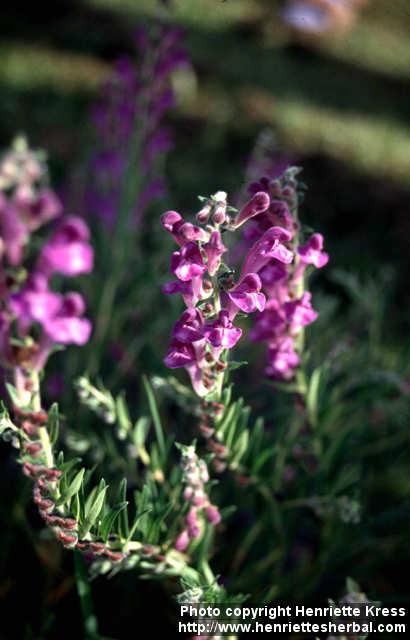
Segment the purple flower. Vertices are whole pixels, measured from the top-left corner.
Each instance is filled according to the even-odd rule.
[[[200,300],[209,296],[209,290],[205,289],[206,280],[204,283],[200,277],[194,278],[191,282],[173,281],[164,284],[162,288],[163,293],[167,295],[181,294],[187,307],[193,307]]]
[[[221,520],[221,516],[219,511],[217,507],[211,504],[209,504],[205,509],[206,516],[208,520],[209,523],[214,525],[218,524]]]
[[[180,250],[173,253],[171,259],[171,270],[178,279],[184,282],[188,282],[199,276],[202,276],[206,269],[199,247],[194,242],[189,242],[182,246]]]
[[[196,362],[196,353],[192,343],[182,342],[176,339],[171,341],[167,354],[164,359],[164,362],[166,366],[172,369],[184,367],[191,365]]]
[[[178,341],[185,344],[200,341],[204,336],[204,324],[202,314],[198,309],[190,308],[184,312],[179,320],[175,323],[173,331],[173,337]]]
[[[298,254],[302,263],[307,264],[311,264],[318,268],[321,268],[327,264],[329,260],[329,255],[323,251],[324,240],[322,235],[319,233],[314,233],[305,244],[298,248]]]
[[[293,377],[295,368],[300,364],[300,358],[294,348],[294,343],[293,339],[289,337],[285,337],[269,347],[268,356],[268,365],[266,369],[266,374],[270,377],[276,380],[289,380]]]
[[[218,271],[221,261],[221,256],[228,250],[225,246],[222,241],[221,235],[219,231],[213,231],[211,235],[210,240],[204,245],[204,249],[207,256],[207,268],[210,275],[213,276]]]
[[[60,295],[49,290],[47,278],[41,273],[33,273],[29,278],[24,288],[19,292],[10,297],[10,309],[16,317],[21,334],[26,336],[33,322],[37,322],[43,325],[56,314],[61,305]]]
[[[52,190],[44,188],[39,191],[35,196],[26,190],[17,189],[12,201],[19,213],[20,217],[27,227],[29,231],[33,231],[39,228],[39,227],[62,214],[62,204],[56,195]]]
[[[190,542],[190,537],[187,530],[185,528],[179,535],[176,541],[174,546],[177,551],[182,552],[186,550]]]
[[[65,219],[42,249],[39,262],[39,269],[46,274],[50,275],[54,272],[59,272],[69,276],[74,276],[92,271],[93,265],[93,251],[89,242],[89,231],[87,225],[81,218],[75,217],[70,217]]]
[[[296,334],[305,326],[313,322],[317,319],[318,315],[311,305],[311,293],[306,291],[299,300],[293,300],[285,303],[284,308],[287,319],[290,325],[291,334]]]
[[[185,221],[179,213],[175,211],[167,211],[161,218],[161,222],[163,226],[173,237],[176,242],[181,246],[182,246],[189,242],[206,241],[207,237],[206,233],[200,228],[197,226]]]
[[[235,229],[239,227],[251,218],[252,218],[264,212],[268,209],[270,203],[270,199],[268,194],[263,191],[259,191],[253,195],[250,201],[245,204],[236,217],[232,224]]]
[[[256,273],[248,273],[238,284],[227,292],[227,295],[230,301],[229,315],[231,319],[238,313],[238,309],[246,313],[251,313],[257,310],[262,311],[264,310],[266,301],[265,295],[261,291],[261,281],[259,277]]]
[[[229,313],[225,310],[221,310],[218,315],[218,319],[213,322],[209,323],[205,326],[205,336],[212,346],[218,348],[230,349],[234,347],[241,337],[242,331],[239,327],[234,327],[232,322],[229,318]]]
[[[17,266],[22,261],[24,248],[27,242],[29,235],[26,225],[22,222],[13,206],[6,203],[0,192],[0,230],[1,250],[5,255],[11,266]]]
[[[261,313],[257,314],[254,326],[250,332],[250,338],[254,341],[272,341],[284,332],[286,328],[286,316],[282,305],[275,299],[270,299],[266,304],[265,310]]]
[[[84,344],[88,341],[91,331],[91,324],[89,320],[80,317],[84,314],[85,306],[84,301],[81,295],[77,293],[68,293],[63,296],[48,289],[48,281],[42,273],[36,273],[31,276],[27,284],[21,291],[10,298],[10,307],[17,319],[20,332],[24,335],[28,332],[33,323],[39,323],[50,340],[55,343],[62,344]]]
[[[280,227],[272,227],[266,231],[260,239],[250,249],[244,263],[242,270],[242,275],[252,272],[256,273],[262,269],[270,260],[274,259],[285,264],[291,263],[293,259],[293,253],[281,243],[290,241],[292,236],[290,232]]]
[[[72,344],[83,345],[89,340],[92,328],[90,320],[81,317],[85,310],[85,304],[81,295],[72,291],[62,296],[55,294],[59,299],[59,306],[53,316],[49,317],[43,324],[44,331],[52,341],[58,344]]]

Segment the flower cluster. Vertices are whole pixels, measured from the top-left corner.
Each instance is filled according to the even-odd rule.
[[[57,224],[54,231],[35,256],[31,254],[31,234],[47,221],[61,216],[62,208],[56,195],[47,185],[47,168],[41,155],[29,150],[25,141],[18,138],[11,150],[5,154],[0,163],[0,336],[0,358],[3,366],[15,366],[25,364],[38,371],[43,367],[50,352],[55,345],[82,344],[88,341],[91,330],[91,323],[83,317],[85,306],[82,296],[75,292],[60,294],[51,290],[50,283],[54,274],[74,276],[91,271],[93,264],[93,252],[89,242],[89,232],[85,223],[77,217],[64,217]],[[31,334],[35,324],[41,330],[36,333],[37,339],[35,343]],[[26,258],[30,266],[29,271],[25,267]],[[23,349],[21,341],[25,342]]]
[[[185,551],[191,540],[199,537],[201,533],[201,515],[204,515],[210,524],[215,525],[219,523],[221,518],[218,508],[211,503],[205,489],[205,485],[209,480],[209,476],[207,467],[204,461],[199,459],[195,451],[195,447],[191,445],[187,447],[182,447],[182,469],[183,475],[182,480],[185,485],[183,496],[184,500],[189,503],[189,510],[185,520],[185,527],[178,537],[175,543],[176,550],[181,551]]]
[[[134,42],[138,58],[137,63],[130,57],[123,57],[117,60],[113,73],[103,87],[101,99],[94,109],[93,118],[99,148],[92,158],[86,196],[86,211],[90,212],[111,226],[116,220],[126,189],[124,182],[131,181],[136,193],[130,195],[133,201],[126,204],[131,208],[134,221],[141,219],[142,214],[152,200],[164,196],[165,182],[161,175],[161,160],[172,145],[170,132],[163,123],[164,115],[173,105],[174,97],[170,79],[174,69],[187,62],[187,56],[181,45],[182,31],[165,25],[155,23],[150,30],[142,28],[135,32]]]
[[[197,215],[198,226],[184,220],[180,214],[170,210],[162,216],[162,223],[180,247],[171,256],[171,271],[178,280],[166,284],[163,291],[168,294],[181,293],[187,308],[174,326],[171,343],[164,363],[171,368],[184,367],[190,375],[193,387],[199,396],[204,397],[218,390],[221,380],[221,375],[225,369],[227,352],[235,346],[241,337],[243,331],[233,323],[238,314],[248,314],[265,309],[266,299],[262,289],[260,273],[269,262],[279,265],[292,263],[293,253],[286,245],[292,238],[291,233],[282,227],[271,225],[250,248],[244,260],[237,283],[231,271],[221,260],[227,249],[222,240],[222,232],[236,230],[250,219],[267,211],[270,205],[270,196],[263,191],[257,192],[234,217],[230,216],[226,193],[221,191],[208,198]]]
[[[292,264],[275,261],[267,262],[260,272],[262,287],[267,299],[265,309],[257,315],[250,337],[253,341],[265,341],[268,346],[268,364],[266,372],[273,380],[287,381],[292,379],[300,362],[301,339],[304,327],[317,319],[317,313],[311,306],[311,293],[305,290],[305,273],[308,266],[320,268],[328,263],[328,254],[323,251],[323,238],[321,234],[313,233],[304,244],[300,244],[300,226],[297,218],[298,198],[296,177],[298,169],[292,168],[286,170],[281,178],[272,180],[265,177],[249,186],[250,194],[263,192],[270,195],[270,206],[262,215],[258,216],[246,230],[244,235],[247,242],[261,242],[271,224],[278,224],[289,234],[295,255],[295,259]]]

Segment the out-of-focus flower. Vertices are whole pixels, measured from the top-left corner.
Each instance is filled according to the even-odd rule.
[[[62,206],[56,195],[47,185],[47,168],[41,157],[41,153],[30,150],[24,138],[16,138],[10,150],[6,152],[0,160],[0,237],[3,249],[3,256],[10,265],[14,267],[20,264],[23,258],[24,250],[32,232],[62,213]]]
[[[164,117],[174,104],[174,96],[171,79],[175,70],[188,63],[187,53],[182,45],[183,32],[168,25],[157,22],[148,27],[136,29],[134,37],[136,57],[123,56],[116,61],[113,72],[102,88],[99,102],[95,105],[92,116],[96,134],[96,151],[90,162],[84,203],[86,208],[85,214],[101,220],[110,227],[114,226],[124,204],[123,193],[130,188],[126,185],[138,175],[138,186],[126,204],[128,219],[131,224],[136,225],[152,202],[162,197],[167,190],[163,172],[163,159],[172,147],[172,132],[163,124]]]
[[[68,217],[63,220],[39,251],[38,259],[30,260],[29,265],[35,264],[34,270],[20,268],[25,266],[26,249],[31,247],[31,235],[43,224],[61,214],[61,205],[53,191],[46,186],[47,168],[38,154],[29,150],[25,141],[17,140],[10,152],[6,153],[0,163],[0,299],[2,309],[0,321],[0,358],[3,366],[17,366],[22,357],[26,366],[39,370],[44,367],[49,354],[55,346],[73,344],[82,345],[88,341],[91,331],[91,322],[83,317],[86,306],[81,295],[75,292],[63,294],[54,292],[50,287],[50,278],[56,272],[71,276],[88,272],[92,269],[93,253],[89,240],[89,229],[81,218]],[[13,338],[24,340],[29,347],[14,347]],[[17,327],[17,335],[13,334]]]
[[[194,446],[182,447],[182,480],[185,486],[183,494],[184,500],[190,505],[189,510],[185,518],[185,527],[179,535],[175,543],[175,548],[179,551],[185,551],[192,540],[199,537],[203,529],[203,525],[202,521],[203,517],[213,526],[217,525],[221,520],[221,516],[217,507],[211,503],[206,491],[205,485],[209,480],[209,475],[207,467],[204,461],[197,456]]]
[[[68,276],[74,276],[92,271],[93,265],[93,250],[89,242],[89,230],[83,219],[76,217],[68,217],[62,222],[46,244],[42,248],[39,261],[39,270],[48,275],[58,272]]]

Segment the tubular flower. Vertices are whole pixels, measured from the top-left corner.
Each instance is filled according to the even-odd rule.
[[[41,224],[61,214],[61,205],[53,192],[44,186],[47,176],[47,169],[34,152],[30,151],[24,141],[18,140],[11,151],[6,154],[0,164],[0,249],[0,294],[2,309],[0,324],[0,356],[3,367],[16,367],[23,356],[25,365],[37,371],[43,368],[50,353],[56,345],[85,344],[89,339],[91,332],[91,322],[84,317],[85,303],[80,293],[72,292],[63,295],[52,290],[50,280],[52,275],[58,272],[70,277],[91,271],[93,262],[93,253],[89,240],[89,230],[84,221],[76,217],[65,217],[40,250],[33,271],[21,269],[24,264],[26,246],[30,243],[32,234]],[[14,338],[32,346],[28,348],[12,348]],[[37,326],[36,341],[32,337],[33,328]],[[15,326],[18,335],[12,334]]]
[[[259,181],[250,185],[250,193],[264,189],[271,197],[270,208],[255,220],[252,230],[252,238],[253,246],[245,263],[245,269],[258,270],[267,302],[264,310],[256,316],[255,322],[249,337],[255,341],[263,341],[267,342],[268,364],[266,370],[267,375],[275,380],[282,381],[292,380],[300,363],[300,345],[299,336],[305,327],[315,321],[318,315],[311,305],[311,293],[305,290],[305,271],[310,266],[321,268],[327,264],[329,257],[323,249],[323,236],[315,232],[304,244],[300,243],[300,228],[297,216],[298,202],[297,168],[290,168],[285,171],[281,178],[273,179],[263,178]],[[288,255],[289,249],[285,246],[281,248],[279,242],[289,240],[290,236],[292,250],[295,254],[295,259],[292,263]],[[278,225],[267,231],[266,226],[273,222]],[[272,256],[279,249],[274,263],[267,256]]]
[[[266,296],[262,289],[263,285],[260,273],[268,264],[273,265],[289,264],[293,258],[293,252],[285,245],[291,242],[292,232],[277,226],[269,227],[249,250],[246,256],[237,282],[222,261],[222,256],[229,251],[222,240],[224,234],[234,230],[251,218],[256,218],[268,209],[271,200],[267,193],[257,193],[234,218],[230,219],[226,192],[219,191],[205,201],[196,218],[198,226],[187,222],[178,212],[168,211],[161,218],[162,225],[172,236],[180,248],[171,256],[171,271],[178,280],[166,284],[162,290],[167,294],[181,293],[187,309],[174,325],[171,342],[164,361],[169,368],[185,368],[190,376],[194,390],[201,398],[217,392],[225,369],[228,353],[238,342],[242,335],[242,329],[232,324],[238,314],[262,313],[265,308]]]

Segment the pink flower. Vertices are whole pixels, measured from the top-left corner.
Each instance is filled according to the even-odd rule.
[[[186,550],[188,546],[190,541],[190,537],[187,530],[185,528],[179,535],[174,545],[176,550],[182,552]]]
[[[229,315],[231,319],[238,313],[238,309],[246,313],[251,313],[257,310],[262,311],[264,310],[266,301],[265,295],[261,291],[261,281],[259,277],[256,273],[248,273],[238,284],[227,292],[227,295],[231,303],[229,311]]]
[[[58,272],[70,276],[74,276],[92,271],[93,265],[93,250],[89,242],[89,231],[87,225],[81,218],[75,217],[69,217],[61,224],[43,248],[40,255],[39,264],[39,269],[45,274],[50,275],[54,272]]]
[[[258,273],[270,260],[274,259],[286,264],[292,263],[293,257],[293,253],[281,243],[291,241],[291,233],[281,227],[270,227],[263,235],[250,249],[244,263],[242,270],[242,275],[251,272]]]
[[[2,242],[2,250],[7,258],[11,266],[17,266],[22,261],[24,248],[27,242],[29,236],[26,225],[22,222],[13,206],[7,203],[0,192],[0,239]]]
[[[256,320],[254,326],[250,332],[250,339],[254,341],[261,341],[272,340],[285,331],[286,327],[286,318],[282,305],[275,299],[270,299],[267,303],[264,311],[256,316]]]
[[[197,245],[193,242],[189,242],[182,246],[180,250],[173,253],[171,259],[171,270],[180,281],[187,282],[198,276],[202,276],[206,269],[201,253]]]
[[[205,509],[206,517],[207,515],[208,522],[214,525],[218,524],[221,520],[221,516],[219,511],[217,507],[211,504],[209,504]]]
[[[60,201],[54,192],[50,189],[41,189],[34,197],[31,189],[17,189],[12,201],[17,208],[20,217],[26,225],[29,231],[34,231],[44,224],[61,215],[62,211],[62,206]]]
[[[329,260],[329,255],[323,251],[324,240],[322,235],[319,233],[314,233],[305,244],[298,248],[298,252],[301,262],[305,264],[311,264],[318,268],[321,268],[327,264]]]
[[[197,309],[191,308],[184,312],[179,320],[175,323],[173,331],[173,337],[177,340],[185,344],[200,341],[204,336],[204,324],[201,312]]]
[[[236,217],[232,224],[233,228],[238,228],[248,220],[264,212],[268,209],[270,203],[270,199],[268,194],[263,191],[259,191],[253,195],[251,199],[245,204]]]
[[[233,326],[232,322],[229,318],[229,313],[225,310],[221,310],[218,315],[218,319],[213,322],[206,325],[205,330],[205,335],[207,339],[213,347],[230,349],[234,347],[241,337],[242,333],[241,329]]]
[[[207,234],[202,229],[197,226],[185,221],[179,213],[175,211],[167,211],[161,218],[161,222],[163,226],[173,237],[176,242],[181,246],[185,245],[188,242],[207,241]]]
[[[57,344],[71,344],[84,345],[89,339],[92,327],[89,320],[81,317],[85,310],[85,304],[81,295],[72,291],[62,296],[55,294],[59,299],[59,306],[54,315],[43,322],[43,328],[50,339]]]
[[[10,308],[17,318],[20,331],[24,336],[29,330],[33,323],[39,323],[42,327],[44,332],[51,342],[59,344],[72,344],[83,345],[88,341],[91,331],[91,324],[89,320],[81,317],[85,309],[84,301],[81,295],[77,293],[69,293],[62,295],[49,290],[46,278],[41,274],[36,273],[32,276],[24,289],[10,298]]]
[[[290,326],[291,333],[296,334],[305,326],[313,322],[317,319],[318,315],[311,305],[311,292],[305,292],[301,299],[287,302],[284,306],[285,313]]]
[[[196,353],[192,343],[184,343],[175,339],[171,341],[167,354],[164,359],[164,362],[167,367],[173,369],[175,368],[186,367],[196,362]]]
[[[226,246],[223,244],[220,232],[215,230],[211,235],[209,242],[204,245],[204,249],[207,256],[207,268],[210,275],[213,276],[218,270],[220,266],[221,261],[221,257],[227,250]]]
[[[294,370],[300,363],[300,358],[294,348],[294,342],[292,338],[288,337],[274,343],[274,345],[269,348],[268,357],[268,365],[266,369],[266,374],[270,377],[276,380],[290,380],[294,374]]]

